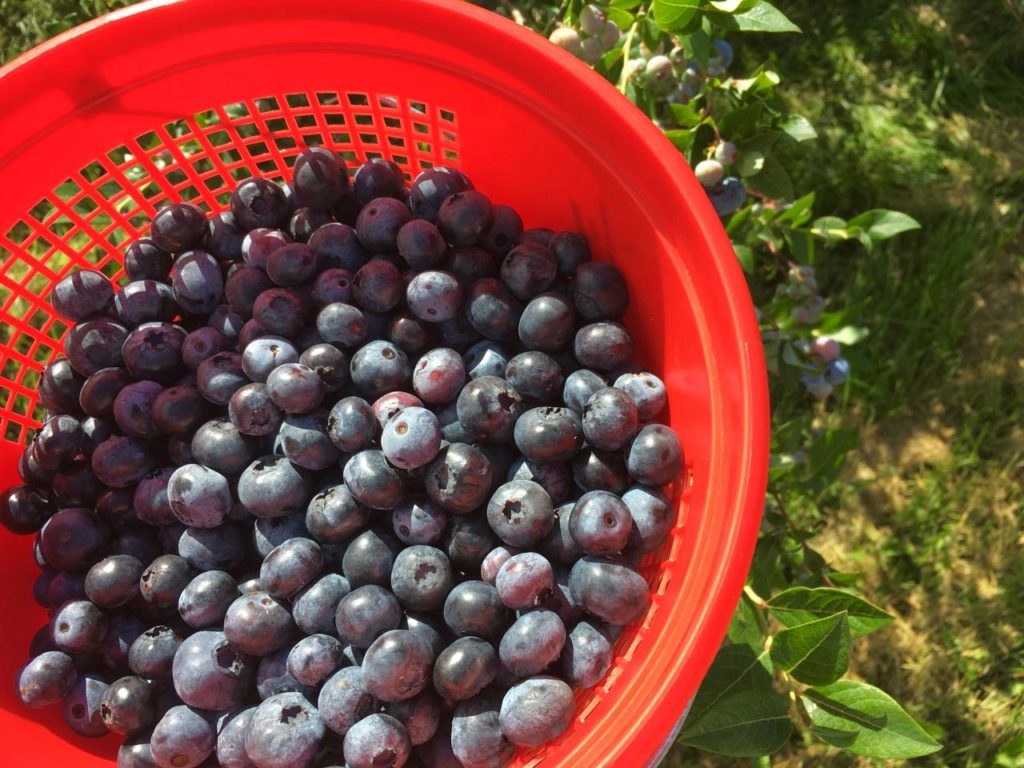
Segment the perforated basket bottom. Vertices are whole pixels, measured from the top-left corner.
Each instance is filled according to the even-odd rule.
[[[235,182],[255,174],[278,180],[287,179],[295,157],[307,146],[326,145],[343,155],[352,169],[369,158],[383,157],[400,165],[409,181],[422,170],[437,165],[459,164],[459,117],[454,111],[399,95],[337,92],[275,94],[212,108],[160,126],[119,145],[67,177],[13,222],[0,218],[0,414],[0,434],[5,442],[24,445],[44,414],[35,392],[41,369],[60,353],[67,324],[53,316],[47,300],[49,286],[73,268],[97,268],[117,282],[123,278],[121,249],[133,239],[145,235],[155,210],[170,201],[189,200],[210,213],[226,209]],[[688,466],[687,482],[675,487],[673,503],[678,510],[676,525],[662,549],[643,558],[640,569],[652,587],[652,604],[644,619],[623,632],[616,645],[617,655],[610,672],[598,687],[577,693],[576,727],[584,723],[600,704],[643,644],[672,578],[683,578],[677,562],[693,479]],[[535,766],[544,761],[544,747],[521,753],[517,766]]]

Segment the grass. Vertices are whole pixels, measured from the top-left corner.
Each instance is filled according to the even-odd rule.
[[[736,40],[740,67],[770,59],[793,107],[813,120],[821,139],[801,146],[788,163],[798,190],[817,190],[819,214],[849,215],[882,206],[908,212],[924,226],[869,255],[855,246],[818,259],[824,294],[859,311],[872,335],[851,351],[855,371],[843,419],[863,427],[863,442],[843,481],[842,508],[816,543],[838,570],[863,572],[867,595],[899,616],[898,623],[857,643],[852,673],[889,691],[933,730],[947,748],[915,765],[968,767],[1024,765],[1024,576],[1019,557],[1024,525],[1024,30],[1017,2],[950,0],[930,2],[779,0],[775,3],[805,30],[801,37],[750,36]],[[103,2],[0,0],[0,56],[6,58],[105,7]],[[819,749],[793,747],[770,762],[783,766],[867,766],[873,763]],[[749,765],[676,749],[665,765]]]

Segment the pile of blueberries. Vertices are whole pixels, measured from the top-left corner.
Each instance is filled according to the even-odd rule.
[[[573,690],[598,684],[610,667],[618,633],[647,613],[651,595],[636,563],[663,542],[675,520],[663,487],[680,479],[684,456],[674,431],[656,421],[667,403],[663,381],[631,364],[635,345],[620,321],[628,307],[627,286],[616,266],[591,260],[588,242],[577,233],[525,228],[513,208],[493,204],[456,168],[428,168],[407,188],[401,169],[382,158],[365,162],[350,177],[343,159],[322,147],[298,155],[290,185],[252,177],[237,184],[228,211],[210,217],[191,203],[170,204],[153,217],[150,237],[131,242],[123,257],[128,282],[118,288],[97,271],[75,271],[52,287],[53,310],[74,323],[38,386],[46,417],[19,461],[22,484],[0,494],[0,522],[19,534],[35,534],[36,600],[50,611],[17,682],[19,698],[31,708],[60,703],[68,725],[81,736],[124,735],[119,768],[487,767],[505,765],[517,746],[538,746],[564,733],[574,716]]]

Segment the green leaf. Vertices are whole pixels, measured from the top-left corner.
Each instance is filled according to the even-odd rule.
[[[809,685],[826,685],[837,681],[848,669],[851,640],[850,629],[845,613],[841,612],[829,617],[809,622],[779,631],[774,635],[771,651],[772,660],[779,667],[789,672],[798,680]]]
[[[697,131],[690,129],[672,129],[665,132],[666,137],[684,154],[688,152],[693,143]]]
[[[635,21],[635,16],[627,10],[621,8],[609,7],[606,11],[607,18],[621,30],[627,30]]]
[[[728,112],[721,116],[718,121],[719,129],[723,136],[738,144],[741,152],[745,150],[748,143],[741,140],[745,137],[751,135],[756,128],[763,112],[763,106],[759,103],[753,103]]]
[[[777,86],[781,81],[777,73],[771,70],[767,70],[759,73],[752,78],[744,79],[735,79],[731,81],[731,86],[738,94],[755,94],[769,91]]]
[[[827,334],[832,338],[844,345],[854,345],[866,338],[871,333],[868,328],[860,326],[847,325],[832,333]]]
[[[791,115],[781,124],[781,130],[792,139],[797,142],[807,141],[817,137],[817,133],[809,121],[801,115]]]
[[[807,473],[808,479],[805,484],[809,489],[822,489],[837,479],[848,453],[859,445],[859,434],[856,428],[827,429],[822,437],[812,442],[808,452]]]
[[[736,644],[744,644],[759,650],[763,643],[762,629],[756,614],[757,609],[744,593],[741,598],[731,620],[727,634],[730,641]]]
[[[815,200],[815,193],[811,192],[795,201],[777,216],[774,219],[775,222],[789,224],[795,227],[799,226],[806,221],[809,216]]]
[[[759,173],[749,181],[749,186],[753,189],[770,198],[792,198],[794,194],[792,183],[788,174],[780,162],[772,156],[767,156]]]
[[[831,745],[844,749],[848,747],[854,743],[858,735],[858,731],[829,728],[811,725],[811,733],[819,739]]]
[[[707,63],[710,55],[711,43],[709,35],[702,30],[698,29],[692,33],[684,36],[682,41],[684,49],[691,56],[699,61]]]
[[[719,11],[731,14],[745,11],[757,5],[758,0],[711,0],[710,5]]]
[[[785,344],[783,348],[783,361],[789,365],[802,370],[815,373],[819,372],[818,367],[806,363],[799,355],[791,344]]]
[[[801,32],[800,28],[791,21],[778,9],[764,0],[761,1],[745,12],[732,15],[719,12],[709,12],[713,22],[724,29],[745,32],[768,32],[772,33]]]
[[[772,689],[771,676],[761,662],[766,652],[757,655],[749,645],[724,645],[719,651],[695,697],[680,736],[682,743],[721,754],[739,757],[755,756],[774,752],[784,744],[792,732],[786,699]]]
[[[653,0],[652,7],[654,18],[660,28],[667,32],[678,31],[687,25],[698,12],[700,5],[700,0]]]
[[[612,8],[624,9],[631,12],[633,10],[642,4],[642,0],[612,0],[607,4]]]
[[[737,243],[733,243],[733,247],[741,267],[746,274],[752,274],[754,270],[754,255],[752,249],[745,245]]]
[[[831,242],[837,242],[843,240],[849,239],[851,235],[846,221],[838,217],[830,216],[815,219],[810,231],[815,235]]]
[[[704,119],[692,105],[688,104],[670,104],[669,107],[672,115],[677,124],[685,128],[693,128],[700,124]]]
[[[792,627],[835,614],[841,611],[846,613],[847,619],[852,637],[860,637],[883,627],[893,621],[893,616],[874,605],[859,597],[844,591],[832,588],[818,588],[794,587],[778,594],[767,601],[769,611],[785,626]]]
[[[740,176],[747,177],[753,176],[757,174],[763,169],[765,161],[764,155],[760,152],[756,150],[749,150],[741,153],[737,159],[735,166]]]
[[[850,226],[862,227],[873,241],[880,241],[891,238],[906,231],[920,229],[921,225],[913,218],[901,212],[883,209],[875,209],[863,213],[850,220]]]
[[[802,701],[814,725],[820,730],[815,733],[829,743],[828,737],[836,730],[846,735],[853,732],[857,735],[850,743],[836,744],[853,753],[879,759],[905,759],[930,754],[942,748],[936,741],[886,693],[868,684],[849,680],[842,680],[826,687],[809,689],[802,697]]]

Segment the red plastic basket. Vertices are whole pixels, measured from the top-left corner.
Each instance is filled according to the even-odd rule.
[[[670,423],[684,438],[689,481],[678,493],[678,522],[665,547],[643,563],[654,597],[647,617],[621,636],[613,669],[598,687],[580,694],[575,724],[562,738],[540,750],[518,753],[515,766],[642,766],[657,762],[724,635],[752,557],[766,482],[768,447],[767,385],[761,347],[747,288],[720,222],[682,157],[648,119],[583,64],[526,29],[463,2],[422,0],[328,3],[317,0],[156,0],[97,20],[58,37],[0,71],[0,398],[0,482],[17,483],[16,456],[41,414],[33,390],[41,369],[59,350],[65,324],[53,316],[45,298],[52,283],[73,267],[95,266],[118,279],[121,244],[143,233],[148,219],[164,203],[187,198],[207,209],[224,209],[233,181],[253,173],[282,178],[295,155],[307,144],[329,144],[354,162],[383,155],[413,174],[433,164],[459,165],[491,199],[518,207],[528,225],[578,229],[589,236],[598,258],[614,261],[626,274],[634,298],[628,318],[644,363],[664,375],[670,395]],[[9,761],[41,768],[109,766],[117,746],[113,737],[94,742],[73,738],[56,711],[27,712],[8,683],[0,684],[0,727]],[[5,591],[0,680],[11,681],[46,613],[31,601],[32,540],[0,534],[0,579]]]

